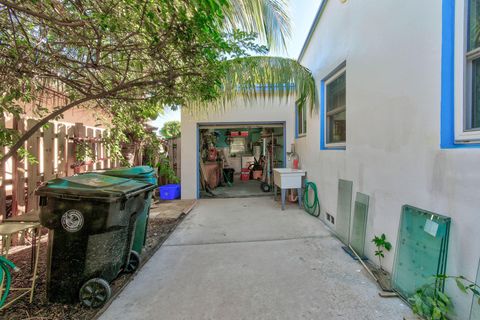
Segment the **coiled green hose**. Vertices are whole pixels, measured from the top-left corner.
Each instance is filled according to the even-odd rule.
[[[318,197],[318,193],[316,184],[307,180],[305,183],[304,202],[304,207],[306,212],[315,217],[318,217],[320,214],[320,207]],[[313,203],[310,203],[309,194],[309,189],[311,188],[313,192]]]
[[[20,269],[16,267],[13,263],[4,257],[0,255],[0,281],[6,280],[5,281],[5,288],[3,292],[2,296],[0,299],[0,307],[3,306],[6,300],[10,290],[12,278],[11,275],[11,270],[18,272]]]

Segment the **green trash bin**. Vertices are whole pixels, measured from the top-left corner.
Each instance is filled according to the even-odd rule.
[[[108,300],[111,294],[109,283],[122,271],[132,272],[140,265],[140,255],[131,250],[137,215],[144,211],[145,199],[154,187],[138,181],[91,173],[81,175],[50,180],[35,191],[39,198],[41,224],[50,230],[49,235],[47,269],[47,296],[51,302],[73,303],[79,300],[88,307],[100,307]]]
[[[155,170],[149,166],[137,166],[135,167],[126,167],[113,169],[102,172],[102,174],[112,176],[135,180],[157,186],[157,176]],[[145,200],[144,210],[137,217],[137,221],[133,243],[133,250],[139,253],[141,253],[146,242],[148,222],[153,191],[152,189]]]

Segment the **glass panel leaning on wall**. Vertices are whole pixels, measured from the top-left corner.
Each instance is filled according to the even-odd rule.
[[[417,290],[436,281],[435,275],[445,275],[447,257],[450,226],[450,218],[431,212],[407,205],[403,205],[395,258],[392,283],[394,288],[403,298],[408,299],[414,295]],[[443,283],[441,287],[443,290]]]
[[[362,259],[365,255],[365,248],[366,228],[368,216],[369,200],[369,196],[363,193],[357,192],[355,201],[354,205],[354,209],[351,234],[350,241],[350,245]]]
[[[349,243],[351,215],[352,193],[353,182],[348,180],[338,179],[338,192],[336,222],[335,230],[339,239],[346,245],[350,244]]]
[[[476,296],[472,296],[472,304],[471,309],[470,320],[476,320],[480,319],[480,298]],[[477,270],[477,274],[475,283],[478,285],[480,285],[480,259],[479,262]]]

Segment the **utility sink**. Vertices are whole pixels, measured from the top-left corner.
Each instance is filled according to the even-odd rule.
[[[274,176],[274,200],[276,200],[277,191],[277,187],[281,189],[282,210],[286,209],[285,208],[285,203],[286,193],[287,189],[297,189],[298,202],[300,207],[302,207],[302,177],[306,175],[306,171],[298,169],[284,168],[273,168]]]
[[[272,171],[274,171],[274,182],[279,188],[284,189],[294,189],[302,187],[302,177],[306,175],[306,171],[300,169],[284,168],[276,168]]]

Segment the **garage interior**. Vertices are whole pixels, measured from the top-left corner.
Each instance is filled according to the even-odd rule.
[[[200,198],[237,198],[272,195],[273,185],[272,169],[284,167],[285,158],[285,140],[284,123],[269,124],[205,125],[199,126],[199,142],[200,152],[199,156]]]

